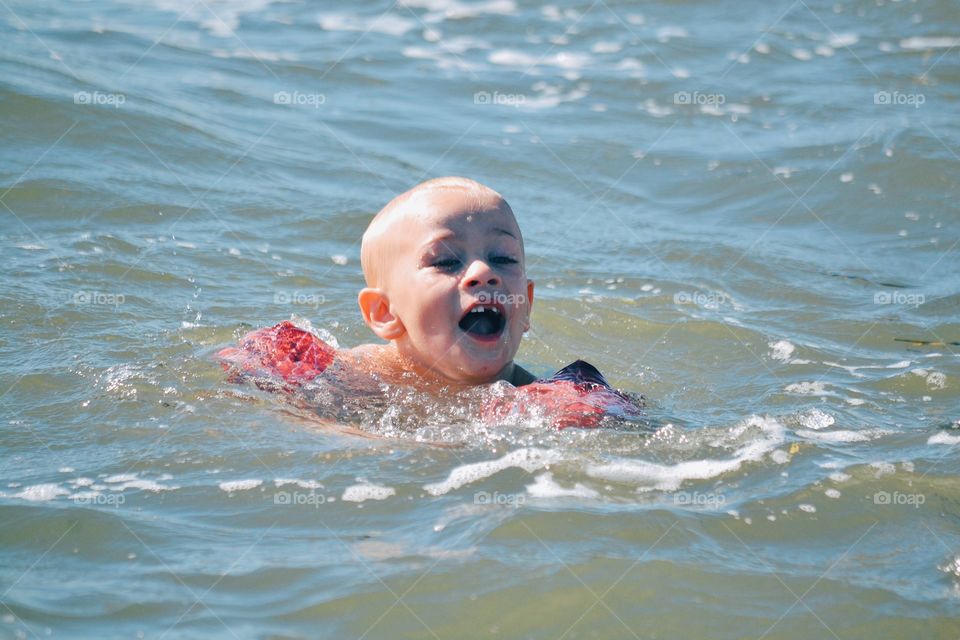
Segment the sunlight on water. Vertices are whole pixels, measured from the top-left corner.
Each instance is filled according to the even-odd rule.
[[[755,4],[522,3],[511,0],[423,0],[358,4],[155,0],[149,3],[10,3],[0,10],[0,243],[5,271],[0,287],[0,461],[0,637],[825,637],[958,638],[960,538],[956,532],[960,299],[957,206],[960,140],[955,119],[959,16],[948,1]],[[232,380],[215,355],[250,331],[291,319],[338,349],[373,341],[357,310],[360,236],[379,207],[418,181],[442,175],[468,175],[505,194],[524,233],[528,275],[537,283],[533,319],[517,361],[542,379],[582,358],[644,408],[607,418],[595,428],[555,428],[552,413],[503,384],[462,392],[392,385],[338,368],[293,390],[268,377]]]

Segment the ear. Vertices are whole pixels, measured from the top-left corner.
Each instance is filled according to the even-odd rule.
[[[526,317],[523,329],[524,333],[530,329],[530,318],[534,297],[534,291],[535,285],[533,280],[527,280],[527,288]]]
[[[389,341],[397,339],[405,333],[405,329],[400,319],[392,313],[387,295],[381,289],[373,288],[363,288],[358,295],[358,301],[363,318],[368,327],[380,338]]]

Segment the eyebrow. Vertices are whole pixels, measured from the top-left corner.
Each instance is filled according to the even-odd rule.
[[[437,243],[443,244],[450,239],[454,239],[458,236],[455,232],[447,230],[439,233],[435,235],[422,245],[422,249],[424,250]],[[519,240],[515,234],[509,230],[501,227],[493,227],[491,231],[500,235],[505,235],[510,237],[519,242]]]

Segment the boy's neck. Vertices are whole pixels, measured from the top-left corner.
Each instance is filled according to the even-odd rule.
[[[393,342],[386,345],[369,345],[372,349],[364,349],[364,354],[370,358],[370,366],[376,369],[375,373],[394,381],[410,380],[407,374],[414,374],[419,381],[442,386],[455,386],[467,388],[504,380],[516,386],[523,386],[534,381],[535,377],[527,371],[512,361],[495,376],[489,380],[483,382],[471,383],[451,379],[403,355]]]

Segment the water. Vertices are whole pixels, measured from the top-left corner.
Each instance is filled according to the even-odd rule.
[[[0,636],[5,637],[476,637],[957,638],[960,565],[957,403],[960,282],[957,266],[960,131],[956,123],[960,18],[953,2],[519,3],[509,0],[339,4],[159,0],[119,2],[6,4],[0,12],[0,245],[3,257],[0,317]],[[432,421],[421,430],[356,432],[318,420],[272,395],[227,383],[210,355],[247,330],[296,315],[348,347],[371,339],[356,310],[360,235],[373,212],[400,190],[439,175],[469,175],[504,193],[518,214],[537,291],[533,327],[517,359],[540,375],[581,357],[598,365],[612,384],[645,395],[657,432],[549,430],[531,423],[488,427]]]

